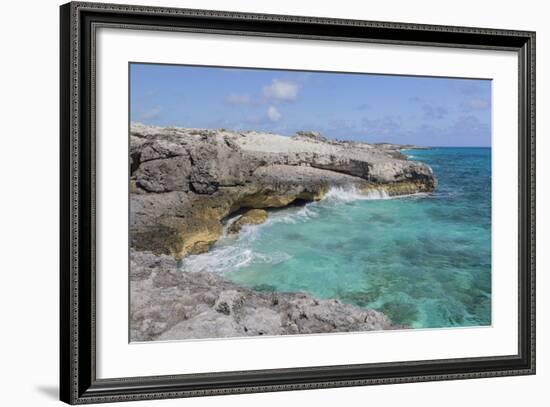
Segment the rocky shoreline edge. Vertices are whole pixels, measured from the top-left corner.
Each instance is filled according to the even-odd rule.
[[[236,213],[248,210],[262,210],[285,207],[292,204],[322,200],[332,187],[350,188],[365,194],[376,192],[391,196],[433,191],[438,183],[429,165],[408,159],[400,150],[413,147],[388,144],[372,144],[328,139],[315,132],[300,132],[291,138],[269,133],[177,128],[165,128],[132,124],[130,131],[130,245],[137,250],[150,251],[156,254],[169,254],[180,260],[188,255],[204,253],[223,235],[223,221]],[[256,221],[259,216],[265,218],[265,213],[256,212]]]
[[[383,143],[373,144],[328,139],[316,132],[298,132],[295,136],[287,137],[269,133],[199,129],[154,127],[131,123],[130,135],[130,341],[170,340],[382,330],[405,328],[395,324],[383,313],[342,303],[337,300],[321,300],[304,293],[263,292],[242,287],[212,272],[190,272],[178,269],[177,262],[187,256],[206,253],[223,234],[227,219],[232,218],[227,233],[238,233],[243,226],[263,223],[269,215],[269,209],[322,200],[332,188],[350,188],[361,194],[377,193],[392,196],[431,192],[437,187],[437,181],[430,166],[417,161],[410,161],[400,151],[416,147]]]
[[[305,293],[261,292],[245,288],[226,280],[222,276],[208,272],[186,272],[178,269],[176,260],[170,256],[130,250],[130,341],[137,342],[159,340],[175,340],[299,334],[388,330],[405,328],[395,324],[383,313],[342,303],[338,300],[322,300]]]

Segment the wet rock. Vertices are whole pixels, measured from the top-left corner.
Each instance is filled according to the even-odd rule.
[[[222,220],[231,214],[243,209],[260,209],[284,207],[297,201],[309,202],[323,199],[330,188],[351,186],[364,191],[375,189],[386,191],[390,195],[397,195],[433,191],[436,186],[436,179],[430,167],[417,161],[409,161],[395,152],[401,147],[389,144],[372,144],[331,140],[316,132],[299,132],[296,136],[286,137],[268,133],[254,132],[241,133],[223,130],[168,128],[132,124],[130,139],[130,245],[139,250],[150,250],[157,254],[169,254],[179,259],[192,254],[205,253],[223,234]]]
[[[228,229],[228,233],[237,233],[241,230],[243,226],[248,225],[256,225],[264,223],[268,219],[268,214],[266,210],[260,209],[252,209],[240,216],[232,223]]]
[[[130,255],[130,336],[132,341],[171,340],[272,335],[365,331],[404,328],[395,324],[384,314],[374,310],[360,308],[333,300],[321,300],[304,293],[260,292],[245,288],[226,280],[222,276],[207,272],[188,272],[178,269],[174,257],[163,255],[157,256],[149,252],[141,252],[132,249]]]

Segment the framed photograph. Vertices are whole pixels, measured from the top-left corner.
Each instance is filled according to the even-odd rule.
[[[61,6],[61,312],[61,400],[73,404],[474,378],[535,374],[535,33],[520,31],[74,2]]]

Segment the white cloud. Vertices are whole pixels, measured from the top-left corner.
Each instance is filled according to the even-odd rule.
[[[140,119],[144,121],[157,119],[160,116],[162,109],[159,105],[148,110],[143,112],[139,115]]]
[[[274,79],[271,84],[263,88],[263,92],[265,97],[274,99],[290,101],[291,100],[295,100],[298,94],[298,85],[292,82],[288,81]]]
[[[242,94],[231,94],[227,97],[227,101],[232,104],[239,105],[247,105],[251,103],[251,99],[248,95]]]
[[[270,120],[274,122],[276,122],[280,120],[282,116],[280,112],[273,106],[270,106],[267,111],[267,114]]]
[[[486,109],[490,107],[490,101],[486,99],[480,98],[472,98],[463,103],[463,110],[482,110]]]
[[[422,108],[424,112],[424,118],[427,120],[440,120],[445,118],[446,117],[448,113],[447,109],[441,106],[437,106],[429,104],[423,104]]]

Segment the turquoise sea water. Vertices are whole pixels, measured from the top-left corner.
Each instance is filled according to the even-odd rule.
[[[386,313],[394,322],[420,328],[491,325],[491,150],[487,148],[437,148],[431,150],[405,151],[414,160],[423,161],[432,167],[439,181],[437,191],[433,194],[388,199],[381,194],[364,197],[351,190],[333,189],[324,201],[272,212],[264,225],[246,227],[238,237],[224,237],[209,253],[187,258],[181,266],[187,270],[207,270],[221,273],[234,282],[257,290],[274,291],[304,291],[320,298],[337,298],[343,302],[376,309]]]

